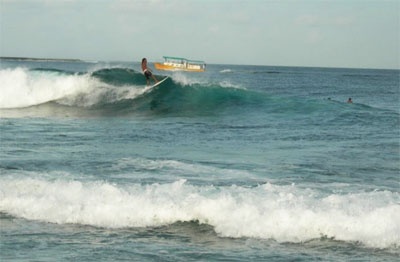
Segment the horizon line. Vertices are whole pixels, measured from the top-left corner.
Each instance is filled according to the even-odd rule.
[[[71,58],[48,58],[28,57],[6,56],[0,56],[0,60],[21,61],[38,61],[73,62],[86,62],[90,63],[97,62],[109,62],[140,63],[140,61],[114,60],[95,60]],[[214,63],[210,63],[207,65],[223,65],[246,66],[256,66],[279,67],[297,67],[316,68],[320,68],[353,69],[377,70],[400,70],[400,68],[381,68],[359,67],[333,66],[308,66],[302,65],[304,66],[296,65],[275,65],[253,64],[242,64]]]

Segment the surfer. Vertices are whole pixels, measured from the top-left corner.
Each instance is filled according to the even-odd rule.
[[[147,85],[149,85],[149,81],[150,77],[152,77],[156,84],[158,81],[147,66],[147,59],[145,58],[142,59],[141,67],[145,77],[146,77]]]
[[[347,101],[347,103],[353,103],[352,98],[349,98]]]

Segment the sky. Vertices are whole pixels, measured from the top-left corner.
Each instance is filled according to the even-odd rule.
[[[140,61],[142,57],[147,57],[149,61],[162,61],[164,56],[175,56],[204,61],[209,64],[247,64],[251,65],[372,68],[400,69],[400,0],[145,0],[0,0],[0,56],[80,59],[94,61]]]

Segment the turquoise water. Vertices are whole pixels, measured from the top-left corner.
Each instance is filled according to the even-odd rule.
[[[171,78],[157,88],[148,91],[138,63],[112,63],[2,61],[0,73],[1,86],[0,107],[0,187],[1,259],[8,261],[99,261],[118,260],[141,261],[260,261],[316,260],[331,261],[395,261],[400,253],[400,197],[399,70],[270,67],[264,66],[208,65],[206,73],[155,72],[159,79],[166,75]],[[355,103],[345,103],[350,96]]]

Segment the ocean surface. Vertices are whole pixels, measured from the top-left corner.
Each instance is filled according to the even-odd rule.
[[[164,83],[153,89],[146,87],[139,63],[114,62],[48,61],[13,61],[1,60],[0,72],[0,261],[332,261],[400,261],[400,70],[386,70],[223,65],[208,65],[205,73],[154,71],[158,79],[169,76]],[[353,104],[346,102],[351,96]]]

